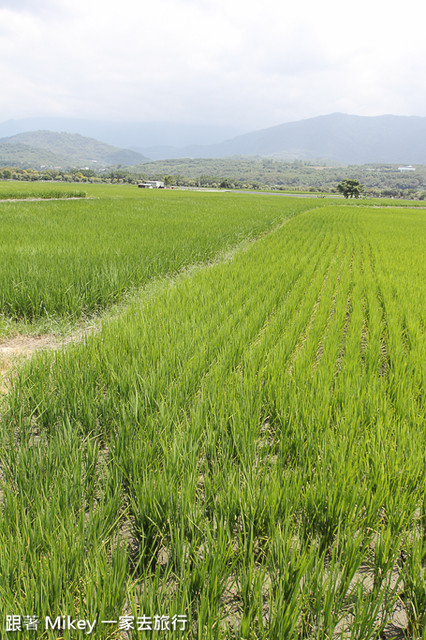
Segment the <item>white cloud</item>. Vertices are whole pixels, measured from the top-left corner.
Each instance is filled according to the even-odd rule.
[[[373,115],[391,113],[426,115],[425,91],[421,85],[426,59],[421,20],[413,20],[408,9],[362,0],[350,8],[336,1],[279,4],[272,0],[159,0],[154,4],[146,1],[123,0],[119,3],[109,3],[104,0],[0,1],[0,81],[3,89],[0,99],[0,120],[38,115],[56,115],[133,120],[168,120],[188,122],[230,123],[249,129],[336,111]]]

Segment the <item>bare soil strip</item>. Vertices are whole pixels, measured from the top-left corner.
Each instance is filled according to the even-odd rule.
[[[12,370],[14,365],[33,355],[36,351],[45,350],[55,350],[73,342],[77,342],[94,331],[95,326],[90,326],[64,338],[59,337],[53,334],[45,334],[37,336],[31,336],[21,335],[15,336],[0,343],[0,396],[8,393],[9,375]]]

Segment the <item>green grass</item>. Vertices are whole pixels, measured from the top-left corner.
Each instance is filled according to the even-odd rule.
[[[210,260],[220,251],[235,245],[243,239],[252,238],[313,205],[311,201],[262,197],[254,200],[249,196],[240,194],[170,192],[161,191],[142,193],[133,187],[109,188],[93,186],[89,193],[98,194],[96,199],[73,201],[1,203],[0,211],[1,236],[0,243],[1,270],[0,275],[0,314],[7,318],[28,323],[43,319],[74,319],[97,312],[121,299],[132,290],[143,285],[155,277],[176,272],[186,266]]]
[[[86,197],[86,185],[63,183],[39,182],[7,181],[0,181],[0,200],[15,199],[32,199],[73,198],[77,197],[82,198]]]
[[[278,229],[234,254],[233,260],[183,274],[135,300],[118,318],[105,322],[100,332],[67,350],[37,355],[17,373],[4,411],[0,445],[4,518],[0,530],[1,587],[3,613],[74,616],[114,620],[120,615],[188,614],[188,630],[175,636],[200,639],[327,640],[332,638],[373,639],[394,624],[416,639],[426,634],[424,568],[426,560],[426,495],[424,383],[426,355],[424,335],[424,211],[342,206],[300,212]],[[208,208],[218,216],[219,195],[210,198],[202,215],[207,237],[213,237]],[[119,629],[97,625],[96,638],[120,637]],[[180,202],[153,194],[151,203],[160,202],[168,226],[167,204]],[[253,210],[266,201],[232,196]],[[398,607],[405,611],[402,623],[397,616]],[[272,199],[285,208],[287,199]]]
[[[371,206],[383,207],[398,208],[410,208],[408,209],[418,208],[422,209],[426,208],[426,204],[424,200],[418,200],[386,198],[362,198],[358,199],[350,199],[346,200],[346,204],[354,206],[368,207]]]
[[[36,199],[56,199],[65,198],[63,199],[72,198],[85,198],[87,194],[83,191],[66,191],[68,192],[49,190],[44,191],[18,191],[4,192],[0,193],[0,200],[7,200]]]
[[[0,196],[5,193],[33,193],[36,198],[39,193],[47,191],[53,191],[65,193],[71,190],[83,190],[91,197],[104,197],[108,198],[117,197],[134,197],[138,195],[138,188],[134,185],[120,185],[102,184],[80,183],[53,181],[26,181],[0,180]]]

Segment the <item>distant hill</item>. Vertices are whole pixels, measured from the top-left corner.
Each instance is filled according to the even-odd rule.
[[[77,134],[59,133],[44,130],[23,133],[0,139],[0,166],[13,166],[38,168],[43,167],[77,168],[88,167],[98,169],[110,166],[123,165],[132,165],[144,163],[148,160],[144,155],[138,152],[109,145],[100,141]]]
[[[217,158],[233,156],[250,156],[273,157],[284,160],[326,159],[343,164],[394,163],[426,164],[426,117],[387,115],[372,117],[337,113],[284,124],[238,136],[219,144],[187,147],[176,151],[175,155],[168,157]],[[150,149],[151,158],[160,159],[161,149]]]
[[[151,157],[145,150],[150,147],[164,146],[174,148],[181,148],[189,145],[200,144],[204,145],[217,143],[245,132],[241,127],[234,126],[190,123],[156,122],[133,122],[125,121],[125,115],[122,122],[58,117],[40,117],[11,120],[0,122],[0,138],[14,136],[19,133],[42,130],[57,131],[65,131],[97,139],[117,147],[135,150]]]
[[[0,139],[0,166],[10,165],[39,168],[43,166],[67,168],[76,167],[103,168],[109,166],[123,165],[128,167],[143,164],[150,158],[156,160],[188,158],[265,157],[284,161],[303,160],[325,161],[324,164],[426,164],[426,117],[385,115],[372,117],[336,113],[328,115],[287,123],[241,135],[213,144],[181,145],[182,140],[190,138],[187,124],[180,130],[174,125],[154,126],[126,123],[112,124],[109,139],[113,136],[125,140],[132,149],[113,146],[76,133],[56,133],[46,130],[23,133]],[[10,121],[0,126],[0,132],[16,127],[20,121]],[[198,140],[203,141],[203,128],[195,126],[192,139],[199,133]],[[82,121],[87,129],[90,123]],[[168,130],[170,136],[166,143]],[[132,136],[132,125],[135,129]]]

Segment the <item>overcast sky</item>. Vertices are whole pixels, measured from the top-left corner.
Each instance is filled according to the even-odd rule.
[[[275,0],[134,0],[0,0],[0,120],[40,116],[56,116],[133,121],[164,121],[231,125],[246,131],[338,111],[361,115],[397,114],[426,116],[426,41],[422,16],[415,14],[416,3],[391,3],[380,0],[361,0],[347,5],[340,0],[312,0],[285,2]]]

